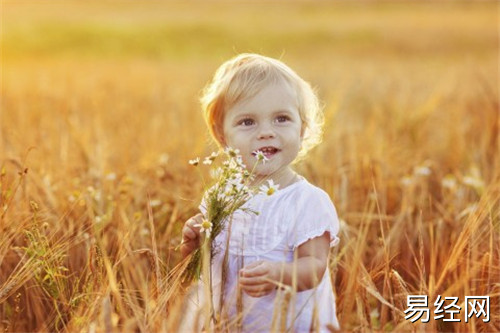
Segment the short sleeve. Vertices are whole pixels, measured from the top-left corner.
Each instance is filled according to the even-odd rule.
[[[291,217],[293,227],[289,229],[288,239],[290,248],[294,249],[309,240],[323,235],[327,231],[330,236],[330,247],[334,247],[338,244],[339,240],[337,236],[339,229],[339,222],[336,210],[328,194],[317,187],[313,187],[309,190],[305,191],[297,199],[295,206],[292,210],[294,214]]]

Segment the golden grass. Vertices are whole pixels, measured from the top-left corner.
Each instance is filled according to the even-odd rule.
[[[384,331],[500,331],[500,222],[500,191],[497,3],[339,3],[296,1],[292,3],[272,2],[154,2],[134,3],[24,2],[2,1],[2,95],[0,115],[0,330],[11,332],[41,331],[94,332],[129,331],[176,331],[183,313],[184,286],[179,279],[180,256],[177,250],[182,222],[196,211],[202,185],[186,160],[212,150],[197,104],[198,93],[220,63],[237,52],[254,51],[281,58],[316,87],[324,103],[327,121],[324,141],[297,169],[331,195],[342,219],[341,244],[332,251],[330,266],[337,296],[338,315],[343,330],[361,332]],[[407,295],[428,294],[431,312],[437,295],[448,296],[487,295],[491,296],[490,323],[464,321],[453,323],[432,320],[426,325],[403,320]]]

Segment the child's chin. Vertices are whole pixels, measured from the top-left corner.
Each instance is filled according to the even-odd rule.
[[[275,168],[269,165],[261,165],[256,167],[255,174],[258,177],[268,177],[270,176],[276,171]]]

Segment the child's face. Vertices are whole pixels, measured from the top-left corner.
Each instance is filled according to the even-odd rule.
[[[302,124],[297,105],[296,93],[285,81],[280,83],[267,85],[255,96],[245,99],[228,109],[223,122],[224,145],[239,149],[245,164],[251,170],[256,161],[253,152],[261,150],[269,160],[265,164],[259,163],[254,171],[256,175],[262,177],[269,176],[278,171],[282,172],[288,170],[290,164],[296,157],[300,149],[302,139],[301,130]]]

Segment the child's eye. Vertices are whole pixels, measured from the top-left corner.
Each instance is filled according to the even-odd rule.
[[[276,120],[278,123],[282,123],[286,122],[290,120],[290,117],[283,115],[279,116],[276,119]]]
[[[246,118],[241,120],[237,123],[239,124],[237,125],[250,126],[254,124],[254,121],[253,120],[249,118]]]

